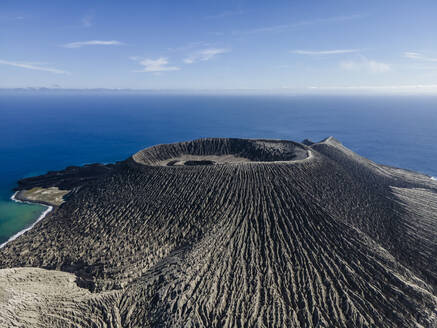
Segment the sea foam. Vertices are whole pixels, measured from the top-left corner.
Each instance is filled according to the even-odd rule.
[[[41,204],[40,205],[47,207],[38,218],[37,220],[28,227],[20,231],[14,235],[12,236],[5,242],[0,245],[0,248],[4,247],[7,243],[17,238],[21,235],[33,228],[35,224],[42,220],[51,210],[52,212],[53,207]],[[11,197],[10,199],[18,203],[22,203],[33,204],[30,202],[22,201],[18,199],[16,199],[16,196],[18,192],[15,192]]]

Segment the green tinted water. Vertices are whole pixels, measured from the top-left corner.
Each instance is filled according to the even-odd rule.
[[[41,205],[36,204],[18,203],[11,200],[9,198],[12,194],[8,195],[4,192],[0,194],[0,213],[2,213],[0,220],[0,244],[6,241],[13,235],[34,223],[36,218],[43,212],[46,207]]]

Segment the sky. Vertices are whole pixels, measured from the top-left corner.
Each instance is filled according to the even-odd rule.
[[[154,1],[134,1],[0,0],[0,88],[15,88],[38,87],[87,89],[92,88],[166,90],[280,90],[286,92],[347,92],[354,91],[383,92],[424,92],[437,93],[437,1],[410,1],[406,0],[364,1],[321,0],[303,1],[214,0]]]

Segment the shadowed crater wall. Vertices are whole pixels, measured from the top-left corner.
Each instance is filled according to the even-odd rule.
[[[154,146],[141,151],[133,155],[133,159],[138,163],[146,165],[156,166],[197,165],[225,164],[255,162],[265,162],[284,161],[301,160],[308,157],[308,151],[300,144],[290,141],[251,139],[210,138],[172,144],[166,144]]]

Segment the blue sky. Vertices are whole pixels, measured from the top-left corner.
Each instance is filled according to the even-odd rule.
[[[105,88],[219,90],[229,89],[258,90],[275,90],[303,92],[385,91],[437,92],[437,45],[435,41],[437,29],[437,1],[279,1],[207,1],[87,1],[1,0],[0,5],[0,88],[28,87]]]

